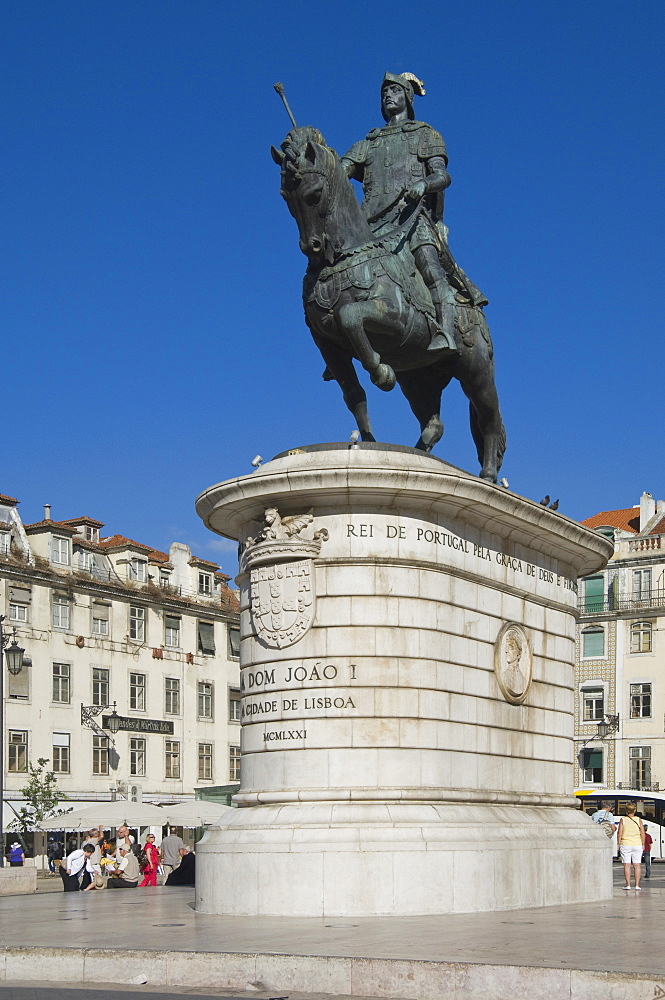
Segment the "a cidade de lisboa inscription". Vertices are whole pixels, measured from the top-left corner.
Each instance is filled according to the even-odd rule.
[[[280,649],[296,643],[311,627],[315,614],[314,558],[318,555],[323,541],[327,540],[329,534],[325,528],[320,529],[307,538],[305,533],[313,521],[312,511],[282,518],[276,507],[265,509],[263,525],[257,536],[247,538],[240,563],[250,574],[249,589],[251,622],[257,637],[267,647]]]

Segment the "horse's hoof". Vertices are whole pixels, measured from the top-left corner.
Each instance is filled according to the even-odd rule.
[[[382,363],[377,366],[374,372],[371,373],[370,377],[373,384],[383,391],[389,391],[393,389],[396,383],[396,378],[393,369],[388,365]]]
[[[493,473],[489,470],[482,469],[479,474],[479,478],[493,483],[497,483],[498,473]]]

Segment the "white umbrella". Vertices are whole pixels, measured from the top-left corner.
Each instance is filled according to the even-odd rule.
[[[101,825],[105,828],[117,827],[125,824],[132,827],[147,826],[163,826],[168,822],[166,810],[147,803],[117,800],[113,802],[100,802],[70,813],[44,820],[39,826],[44,830],[88,830]]]
[[[204,800],[182,801],[174,806],[165,806],[164,809],[170,825],[192,828],[209,825],[218,821],[226,814],[237,811],[231,807]]]

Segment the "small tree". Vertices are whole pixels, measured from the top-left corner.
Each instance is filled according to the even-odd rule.
[[[59,802],[67,799],[67,795],[58,789],[56,776],[54,770],[45,770],[50,758],[38,758],[36,767],[30,761],[28,771],[29,775],[26,785],[20,789],[20,794],[25,798],[26,802],[10,825],[14,829],[18,830],[20,834],[35,833],[38,826],[43,820],[66,813],[70,809],[58,809]]]

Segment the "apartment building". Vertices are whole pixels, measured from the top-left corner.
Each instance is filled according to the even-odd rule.
[[[637,506],[601,512],[581,522],[614,541],[615,550],[606,570],[580,581],[576,671],[578,693],[575,722],[577,761],[576,781],[579,788],[627,788],[657,791],[665,787],[665,503],[644,492]],[[609,722],[609,732],[603,740],[597,737],[598,722]]]
[[[48,506],[40,522],[23,524],[17,499],[0,494],[0,606],[5,632],[16,629],[19,644],[25,648],[24,669],[14,676],[5,669],[4,742],[5,827],[20,803],[28,762],[47,757],[58,776],[58,784],[74,805],[130,794],[158,803],[193,797],[196,789],[235,786],[239,783],[240,729],[239,633],[237,596],[217,564],[194,556],[187,545],[175,541],[166,553],[120,534],[104,535],[104,523],[88,516],[54,520]],[[113,710],[120,719],[116,734],[108,726]]]

